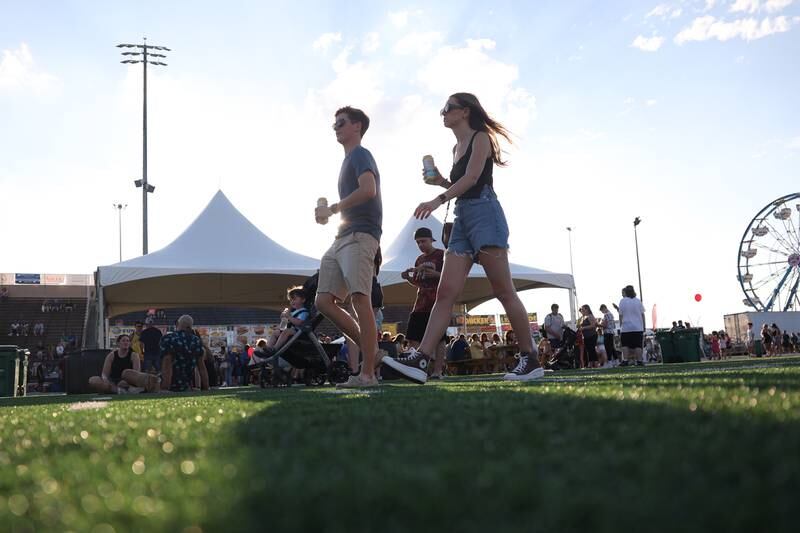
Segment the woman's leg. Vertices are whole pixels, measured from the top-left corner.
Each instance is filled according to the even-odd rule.
[[[89,378],[89,385],[94,391],[101,393],[116,393],[116,387],[111,383],[104,380],[98,376],[93,376]]]
[[[493,247],[481,249],[480,261],[492,286],[494,294],[503,306],[512,328],[516,334],[521,354],[535,354],[527,312],[518,295],[511,276],[506,249]]]
[[[451,320],[453,305],[463,289],[465,281],[473,263],[472,258],[450,253],[446,253],[438,287],[436,301],[432,309],[424,335],[418,350],[429,357],[434,357],[438,346]]]
[[[129,384],[134,386],[143,388],[148,392],[158,392],[158,377],[152,374],[141,372],[131,369],[125,369],[122,374],[122,379]]]

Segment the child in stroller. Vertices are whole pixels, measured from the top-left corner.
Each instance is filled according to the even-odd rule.
[[[545,369],[556,370],[570,369],[577,367],[577,360],[576,347],[577,333],[566,325],[563,328],[562,342],[560,346],[545,365]]]
[[[313,302],[316,295],[318,273],[307,279],[301,288],[294,288],[289,291],[290,302],[294,311],[287,318],[287,328],[274,338],[274,343],[269,347],[271,339],[264,351],[268,357],[259,361],[260,373],[260,385],[264,388],[268,382],[273,386],[283,386],[290,385],[292,381],[290,368],[302,369],[304,382],[308,385],[323,385],[327,379],[332,384],[344,382],[349,378],[350,372],[348,363],[334,360],[340,345],[322,344],[314,332],[324,318],[313,307],[309,310],[305,309],[305,302]],[[293,294],[302,295],[302,299],[292,299]]]

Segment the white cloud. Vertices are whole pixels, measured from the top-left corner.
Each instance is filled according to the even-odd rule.
[[[747,41],[759,39],[777,33],[788,32],[792,23],[784,16],[772,18],[767,17],[759,21],[753,18],[738,19],[728,22],[716,19],[712,16],[706,15],[695,19],[689,27],[685,28],[677,34],[674,40],[678,45],[690,41],[703,41],[711,39],[717,39],[722,42],[735,38],[740,38]]]
[[[793,3],[793,0],[768,0],[765,5],[765,8],[768,13],[772,13],[779,12]]]
[[[635,99],[632,97],[626,97],[623,102],[625,104],[623,105],[629,106],[633,105],[635,103]]]
[[[464,47],[444,46],[439,48],[419,71],[417,77],[417,82],[430,93],[435,95],[443,101],[449,95],[455,92],[464,91],[476,94],[485,108],[496,114],[498,119],[502,121],[517,135],[524,135],[528,125],[536,117],[536,98],[525,89],[515,85],[520,75],[517,65],[504,63],[493,58],[486,52],[495,49],[496,43],[489,39],[469,39]]]
[[[791,149],[796,149],[800,150],[800,136],[798,136],[791,139],[787,142],[787,147]]]
[[[793,3],[793,0],[768,0],[762,3],[760,0],[736,0],[731,6],[729,11],[733,13],[743,13],[754,14],[765,10],[768,13],[776,13],[781,11]]]
[[[648,99],[647,101],[646,99],[645,105],[648,107],[652,107],[656,105],[657,104],[657,100],[655,99]]]
[[[334,33],[332,32],[321,34],[313,43],[312,46],[314,50],[318,50],[323,52],[327,52],[330,47],[335,43],[338,43],[342,41],[342,34],[338,32]]]
[[[705,0],[705,5],[703,9],[704,12],[713,9],[716,3],[716,0]]]
[[[394,47],[394,52],[399,55],[413,55],[424,56],[430,54],[434,46],[443,40],[442,34],[435,32],[426,32],[424,33],[411,33],[398,40]]]
[[[672,18],[678,18],[682,13],[682,8],[678,7],[674,7],[668,4],[659,4],[646,14],[645,18],[655,17],[659,17],[663,19]]]
[[[639,49],[643,51],[652,52],[657,51],[661,46],[663,44],[664,38],[659,36],[654,36],[649,38],[639,35],[634,40],[631,45],[631,46]]]
[[[391,11],[388,15],[391,22],[395,27],[400,28],[404,28],[408,24],[409,18],[413,15],[417,15],[421,13],[421,11],[411,12],[407,10],[402,11],[392,12]]]
[[[0,61],[0,90],[6,89],[11,90],[16,89],[31,90],[38,94],[43,93],[58,86],[59,82],[58,78],[45,72],[36,66],[33,57],[27,44],[22,42],[17,49],[4,49]]]
[[[362,44],[362,49],[363,53],[368,54],[375,52],[380,46],[380,35],[376,32],[369,32],[365,37]]]
[[[730,12],[745,12],[750,14],[758,12],[759,8],[759,0],[736,0],[730,8]]]

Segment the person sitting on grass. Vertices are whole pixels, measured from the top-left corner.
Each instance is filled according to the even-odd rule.
[[[160,349],[162,361],[162,388],[174,392],[183,392],[191,389],[195,379],[195,369],[204,357],[204,350],[201,338],[193,333],[193,318],[188,315],[182,315],[178,320],[176,325],[177,329],[163,336],[160,342]],[[199,370],[201,381],[201,389],[208,390],[208,375],[204,364],[199,364]]]
[[[126,334],[117,336],[117,344],[118,348],[107,355],[100,376],[92,376],[89,380],[89,386],[97,392],[117,394],[147,392],[159,392],[160,382],[157,376],[141,372],[141,363],[137,354],[131,351],[131,338]]]

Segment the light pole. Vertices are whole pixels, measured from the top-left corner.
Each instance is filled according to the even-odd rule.
[[[137,188],[142,188],[143,200],[143,256],[148,253],[147,195],[156,188],[148,183],[147,174],[147,65],[168,66],[159,60],[154,61],[149,58],[167,58],[164,54],[149,51],[151,50],[164,51],[171,51],[168,47],[148,45],[145,37],[142,44],[118,44],[117,48],[135,48],[139,50],[122,52],[122,55],[128,57],[120,62],[124,64],[134,64],[141,63],[143,67],[143,162],[142,179],[134,181]]]
[[[639,298],[643,301],[640,264],[639,256],[637,227],[641,222],[641,218],[637,216],[633,222],[635,239],[635,243],[637,264],[638,281],[639,289]]]
[[[118,217],[119,239],[119,262],[122,262],[122,231],[121,214],[123,209],[127,208],[127,204],[112,204],[112,207],[118,211]]]
[[[572,276],[573,280],[573,287],[570,291],[570,297],[569,302],[570,306],[571,320],[577,320],[576,311],[577,293],[575,283],[574,274],[573,259],[572,242],[571,235],[573,228],[571,227],[566,227],[568,234],[569,247],[570,267],[570,272]]]

